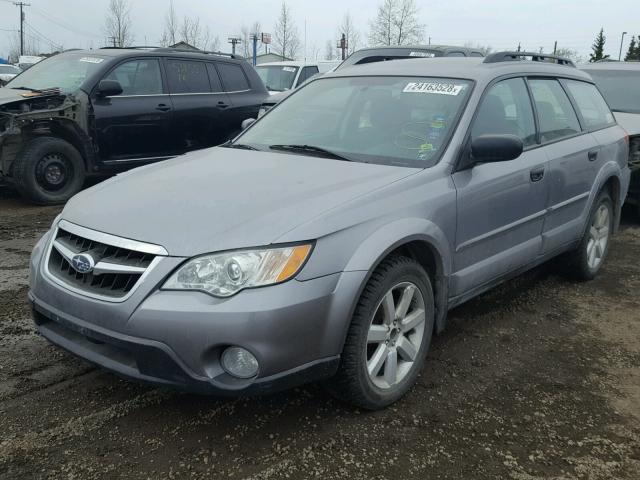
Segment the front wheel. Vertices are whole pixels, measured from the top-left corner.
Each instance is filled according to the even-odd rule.
[[[614,226],[615,211],[611,198],[607,192],[601,192],[592,208],[586,230],[578,248],[569,255],[569,268],[568,273],[579,280],[593,280],[603,265],[609,250],[610,241]]]
[[[417,262],[405,257],[393,257],[382,262],[372,275],[359,300],[348,332],[337,375],[328,384],[329,390],[337,397],[362,408],[373,410],[385,407],[400,399],[414,384],[422,368],[432,336],[435,315],[433,291],[427,274]]]
[[[53,137],[38,137],[29,142],[15,160],[13,168],[13,173],[18,189],[21,194],[37,204],[50,205],[64,203],[82,188],[85,177],[84,163],[82,157],[76,148],[64,140]]]

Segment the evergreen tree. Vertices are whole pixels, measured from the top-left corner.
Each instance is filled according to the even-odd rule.
[[[606,40],[606,36],[605,38],[603,31],[602,27],[592,46],[593,53],[590,54],[590,62],[594,62],[605,59],[609,58],[609,55],[604,55],[604,47]]]
[[[630,42],[628,51],[624,59],[626,61],[633,61],[631,60],[640,61],[640,34],[637,40],[633,35]]]

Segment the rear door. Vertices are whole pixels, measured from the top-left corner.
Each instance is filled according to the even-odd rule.
[[[121,95],[109,97],[99,97],[93,94],[91,100],[93,114],[92,125],[101,160],[108,163],[131,161],[150,161],[171,155],[171,137],[172,105],[162,79],[160,61],[156,58],[142,58],[124,61],[111,70],[103,79],[118,80],[123,90]]]
[[[528,81],[533,97],[538,119],[542,148],[550,162],[549,171],[551,186],[548,205],[548,213],[543,232],[545,253],[551,253],[580,238],[583,232],[583,224],[582,215],[587,207],[589,198],[602,158],[599,145],[593,136],[583,129],[577,114],[564,88],[558,79],[548,78],[530,78]]]
[[[226,111],[230,105],[227,96],[222,90],[221,83],[215,70],[209,62],[189,59],[173,58],[165,58],[165,65],[168,85],[174,110],[173,126],[174,134],[174,150],[178,153],[214,146],[226,141],[228,134],[226,126]]]
[[[453,176],[458,198],[457,230],[454,259],[454,271],[450,288],[452,296],[458,296],[490,283],[507,274],[536,260],[542,252],[542,232],[546,211],[547,197],[549,193],[548,162],[546,155],[537,145],[535,120],[524,78],[511,78],[500,81],[489,88],[482,99],[471,129],[471,140],[482,135],[505,134],[516,135],[522,139],[525,149],[520,158],[505,162],[477,164],[472,168],[456,172]]]
[[[249,118],[257,118],[259,108],[264,98],[264,95],[251,88],[250,82],[242,67],[236,63],[217,61],[216,66],[222,82],[223,87],[228,97],[230,106],[227,116],[227,123],[226,127],[231,134],[240,133],[242,121]]]

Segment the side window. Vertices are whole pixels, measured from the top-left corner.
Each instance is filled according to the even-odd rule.
[[[445,55],[448,57],[465,57],[465,55],[463,52],[455,51],[453,52],[449,52]]]
[[[566,80],[566,86],[574,100],[587,128],[600,128],[615,123],[614,118],[608,106],[600,93],[594,85],[589,83],[570,80]]]
[[[542,142],[549,142],[580,133],[581,129],[577,117],[568,97],[557,80],[543,79],[533,79],[529,81],[536,106],[538,117]]]
[[[166,63],[168,84],[170,93],[174,94],[185,93],[206,93],[210,92],[210,86],[205,64],[202,62],[171,59],[167,59]]]
[[[213,63],[207,63],[207,69],[212,92],[216,93],[223,92],[221,81],[219,75],[215,66]]]
[[[147,59],[143,60],[135,60],[123,63],[118,66],[105,77],[105,79],[118,81],[122,87],[123,91],[122,95],[155,95],[163,93],[162,82],[160,70],[159,61],[155,59]]]
[[[319,73],[319,71],[317,67],[313,66],[307,66],[302,69],[301,73],[296,86],[298,86],[305,82],[306,80]]]
[[[472,138],[482,135],[493,134],[512,134],[521,138],[525,147],[536,144],[536,132],[533,111],[525,83],[523,78],[514,78],[502,81],[492,86],[483,99],[478,111],[471,133]]]
[[[222,79],[223,84],[227,92],[231,92],[249,90],[250,86],[241,66],[228,63],[223,63],[221,62],[216,65]]]

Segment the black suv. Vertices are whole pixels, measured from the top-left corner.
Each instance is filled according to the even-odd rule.
[[[257,116],[259,107],[268,92],[252,66],[240,57],[217,53],[185,51],[166,48],[132,48],[66,52],[42,61],[16,77],[0,91],[0,176],[14,184],[22,194],[38,204],[50,204],[64,202],[82,188],[86,175],[114,172],[165,159],[190,151],[223,143],[240,131],[242,120]]]

